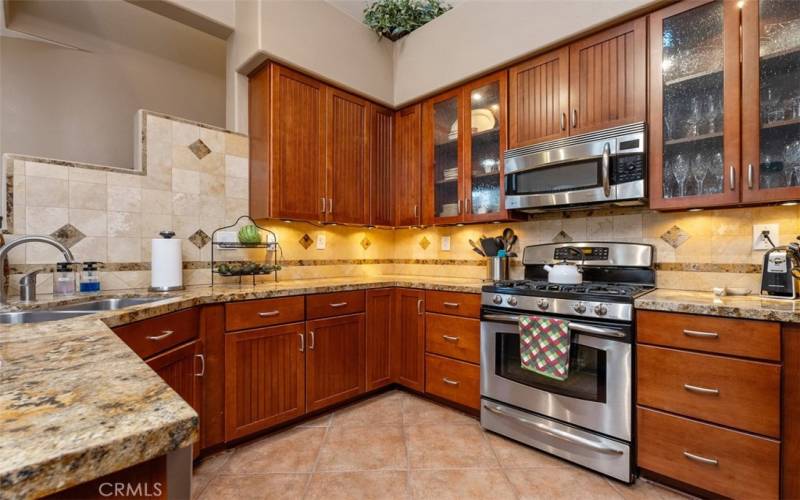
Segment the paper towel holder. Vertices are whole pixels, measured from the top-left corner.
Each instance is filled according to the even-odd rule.
[[[151,286],[147,289],[152,292],[169,292],[176,291],[185,290],[185,285],[181,284],[182,285],[168,286]],[[159,231],[159,235],[164,239],[171,239],[177,234],[173,231],[167,230]]]

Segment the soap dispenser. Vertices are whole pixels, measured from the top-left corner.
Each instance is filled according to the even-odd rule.
[[[98,268],[98,262],[84,262],[80,283],[80,293],[95,293],[101,291],[100,278]]]

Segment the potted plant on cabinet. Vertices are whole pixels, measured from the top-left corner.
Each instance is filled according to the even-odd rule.
[[[363,22],[381,37],[386,37],[394,42],[451,9],[450,5],[440,0],[376,0],[368,4],[364,10]]]

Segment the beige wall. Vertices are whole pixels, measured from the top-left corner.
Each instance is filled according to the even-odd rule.
[[[73,50],[44,42],[0,37],[0,152],[53,158],[125,168],[133,168],[134,115],[139,108],[152,109],[219,126],[225,125],[225,41],[120,0],[100,2],[78,0],[66,2],[15,2],[10,19],[11,27],[79,47],[84,50]]]

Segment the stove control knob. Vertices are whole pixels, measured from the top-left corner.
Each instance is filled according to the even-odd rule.
[[[595,305],[594,312],[599,316],[605,316],[608,312],[608,310],[606,305],[601,303],[596,306]]]
[[[579,314],[583,314],[586,310],[586,306],[583,302],[579,302],[573,305],[573,310],[577,313]]]
[[[502,303],[502,297],[499,295],[496,294],[492,297],[492,301],[493,303],[498,305]]]
[[[545,299],[541,298],[537,301],[537,306],[542,310],[546,310],[548,309],[550,304],[548,303],[550,302]]]
[[[511,306],[516,306],[518,303],[517,297],[511,296],[506,299],[507,304]]]

